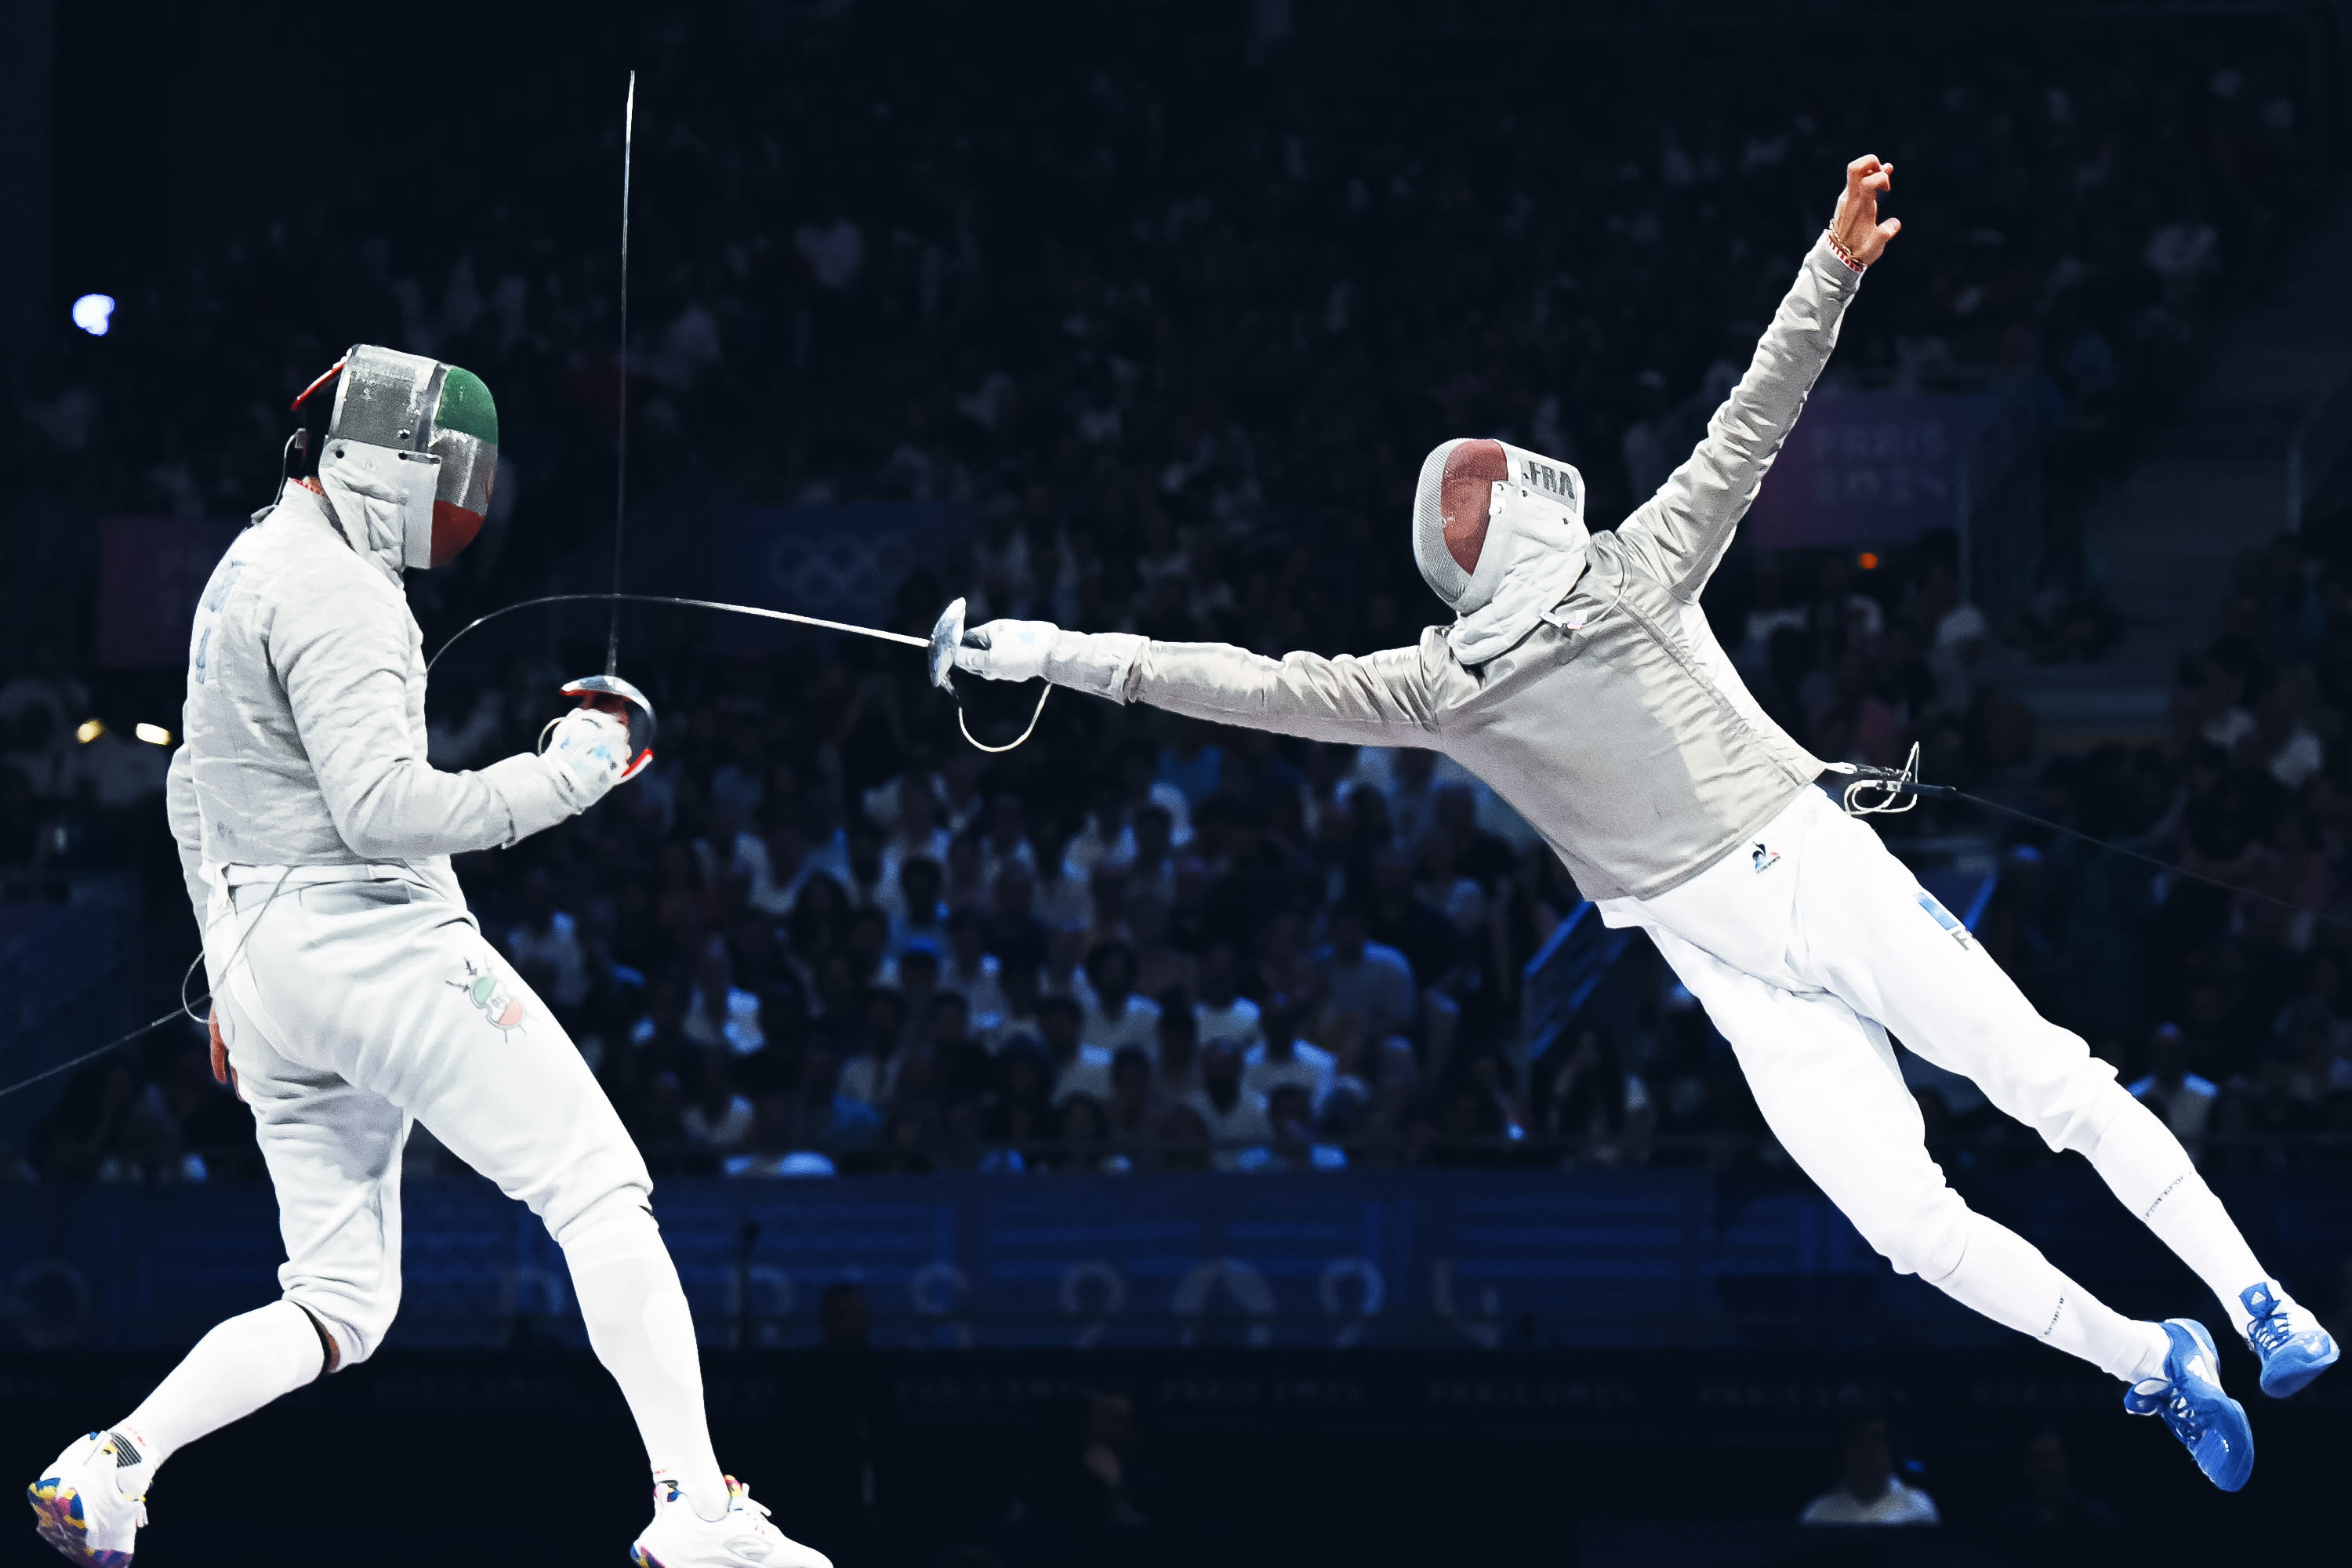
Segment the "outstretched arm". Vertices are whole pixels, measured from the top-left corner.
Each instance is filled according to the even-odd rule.
[[[1877,258],[1900,227],[1899,219],[1878,219],[1877,198],[1891,188],[1891,165],[1867,154],[1847,165],[1845,184],[1828,230],[1815,244],[1738,384],[1710,420],[1706,437],[1660,489],[1617,529],[1618,538],[1681,597],[1695,600],[1719,563],[1835,345],[1843,312],[1857,289],[1863,268]]]
[[[1225,644],[1160,642],[1128,634],[1079,634],[1034,621],[996,621],[969,632],[956,659],[958,667],[990,679],[1019,680],[1038,677],[1122,703],[1137,700],[1190,717],[1311,739],[1355,744],[1434,746],[1435,737],[1422,658],[1418,647],[1393,648],[1364,657],[1291,653],[1277,660]]]

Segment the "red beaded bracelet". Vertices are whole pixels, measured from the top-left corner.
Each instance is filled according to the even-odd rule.
[[[1833,232],[1825,229],[1824,234],[1837,258],[1853,272],[1859,274],[1864,271],[1867,264],[1861,261],[1845,247],[1838,240]]]

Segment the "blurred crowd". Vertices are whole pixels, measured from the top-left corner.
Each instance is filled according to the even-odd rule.
[[[855,5],[788,19],[687,25],[640,89],[631,586],[706,593],[715,512],[742,502],[930,501],[961,521],[877,609],[916,632],[956,593],[986,616],[1335,653],[1406,643],[1437,611],[1411,565],[1406,499],[1422,453],[1446,435],[1491,433],[1575,461],[1606,527],[1678,463],[1738,371],[1859,151],[1893,158],[1906,240],[1853,314],[1831,376],[1852,388],[1996,392],[2029,408],[2053,482],[2032,593],[1991,613],[1973,603],[1950,535],[1885,552],[1735,552],[1706,606],[1767,710],[1819,754],[1894,763],[1919,742],[1938,779],[1981,778],[2032,756],[2031,720],[1985,675],[1990,649],[2042,660],[2098,658],[2115,629],[2073,521],[2164,389],[2195,363],[2209,297],[2266,247],[2312,153],[2276,40],[2150,29],[2145,52],[2085,59],[2053,37],[1906,52],[1868,89],[1801,41],[1695,42],[1670,72],[1624,38],[1596,38],[1578,91],[1493,96],[1485,72],[1425,76],[1413,116],[1373,87],[1381,43],[1312,50],[1266,6],[1249,37],[1163,15],[1028,55],[951,26],[871,55],[883,17]],[[574,825],[458,867],[481,921],[604,1080],[657,1170],[766,1176],[856,1171],[1230,1169],[1757,1158],[1760,1126],[1723,1042],[1640,943],[1634,1022],[1571,1027],[1530,1060],[1519,1020],[1579,896],[1561,866],[1483,784],[1429,755],[1297,743],[1057,696],[1021,750],[983,756],[912,658],[854,639],[719,633],[675,616],[630,625],[628,668],[664,716],[656,764]],[[505,197],[422,187],[408,227],[324,180],[121,310],[119,337],[16,369],[13,516],[67,564],[108,512],[236,517],[268,497],[289,396],[357,337],[476,368],[499,396],[504,437],[492,526],[455,570],[410,578],[428,641],[526,594],[600,585],[619,381],[606,215],[619,142],[596,80],[561,61],[511,82],[515,120],[545,128]],[[2183,1108],[2205,1093],[2211,1134],[2326,1121],[2347,1035],[2328,919],[2345,815],[2336,685],[2352,668],[2335,569],[2288,548],[2251,554],[2221,637],[2188,671],[2172,742],[2052,764],[2044,811],[2288,900],[2287,918],[2051,840],[2011,845],[1984,936],[2038,1000]],[[154,900],[182,897],[154,836],[151,747],[82,740],[86,635],[46,610],[1,694],[0,872],[25,897],[82,868],[139,863]],[[191,1036],[78,1076],[26,1153],[46,1175],[258,1173]],[[589,625],[520,631],[517,616],[435,676],[433,761],[472,767],[530,743]],[[971,722],[992,740],[1017,731],[1030,698],[973,692]],[[199,363],[221,396],[192,399],[173,368]],[[1942,1129],[1983,1131],[1956,1092]],[[455,1165],[420,1132],[413,1169]]]

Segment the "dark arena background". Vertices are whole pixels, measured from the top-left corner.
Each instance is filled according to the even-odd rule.
[[[1415,573],[1407,524],[1422,454],[1447,436],[1494,435],[1576,464],[1594,527],[1612,526],[1684,458],[1738,371],[1859,153],[1892,161],[1903,225],[1703,605],[1762,707],[1819,757],[1899,764],[2031,815],[1934,799],[1877,830],[2049,1017],[2080,1034],[2181,1137],[2268,1265],[2341,1336],[2352,1323],[2352,111],[2344,0],[1833,4],[1308,0],[949,5],[902,0],[415,9],[16,0],[0,16],[0,1479],[28,1480],[71,1435],[121,1417],[214,1321],[274,1300],[282,1249],[248,1110],[208,1075],[205,1028],[166,1014],[199,943],[163,804],[199,591],[249,514],[273,498],[294,394],[361,341],[464,364],[494,389],[504,432],[488,524],[454,567],[407,577],[426,647],[517,599],[610,587],[622,395],[628,413],[624,589],[747,603],[923,636],[942,606],[1280,653],[1388,648],[1449,617]],[[2341,1560],[2352,1373],[2270,1402],[2210,1296],[2073,1154],[2054,1154],[1963,1079],[1902,1058],[1952,1184],[2124,1313],[2205,1319],[2261,1444],[2252,1485],[2225,1496],[2099,1372],[1979,1319],[1878,1258],[1771,1139],[1724,1040],[1641,934],[1608,929],[1535,832],[1469,773],[1414,753],[1285,741],[1060,692],[1019,750],[975,751],[914,649],[673,606],[622,614],[619,665],[662,716],[654,765],[576,821],[457,866],[481,924],[566,1026],[643,1150],[698,1330],[720,1459],[844,1568],[1522,1562],[1618,1565]],[[405,1152],[404,1310],[381,1354],[188,1447],[154,1488],[140,1563],[622,1563],[646,1510],[643,1453],[545,1228],[419,1128]],[[606,646],[602,605],[512,614],[468,637],[432,675],[430,758],[454,771],[525,750]],[[1935,1500],[1937,1527],[1801,1527],[1808,1503],[1874,1466]],[[623,95],[636,71],[626,372],[619,356]],[[1011,740],[1035,694],[963,677],[973,733]],[[0,1563],[58,1562],[18,1518]]]

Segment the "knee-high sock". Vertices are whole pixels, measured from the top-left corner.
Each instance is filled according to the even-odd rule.
[[[2131,1384],[2160,1374],[2169,1345],[2161,1326],[2123,1318],[2067,1278],[2021,1237],[1985,1216],[1969,1210],[1963,1255],[1948,1275],[1930,1282],[1980,1314],[2101,1367],[2113,1375]]]
[[[243,1417],[319,1376],[324,1367],[325,1350],[310,1315],[291,1301],[281,1300],[218,1323],[115,1430],[129,1437],[140,1457],[119,1479],[127,1496],[142,1494],[152,1472],[182,1446]]]
[[[2116,1113],[2090,1152],[2092,1163],[2114,1193],[2217,1295],[2241,1337],[2250,1320],[2238,1293],[2269,1278],[2221,1204],[2197,1171],[2185,1148],[2166,1126],[2140,1102],[2133,1100]]]
[[[729,1506],[726,1489],[708,1430],[693,1321],[678,1278],[651,1215],[635,1202],[608,1204],[570,1226],[561,1238],[592,1347],[620,1386],[641,1434],[654,1473],[673,1478],[702,1518],[718,1519]]]

